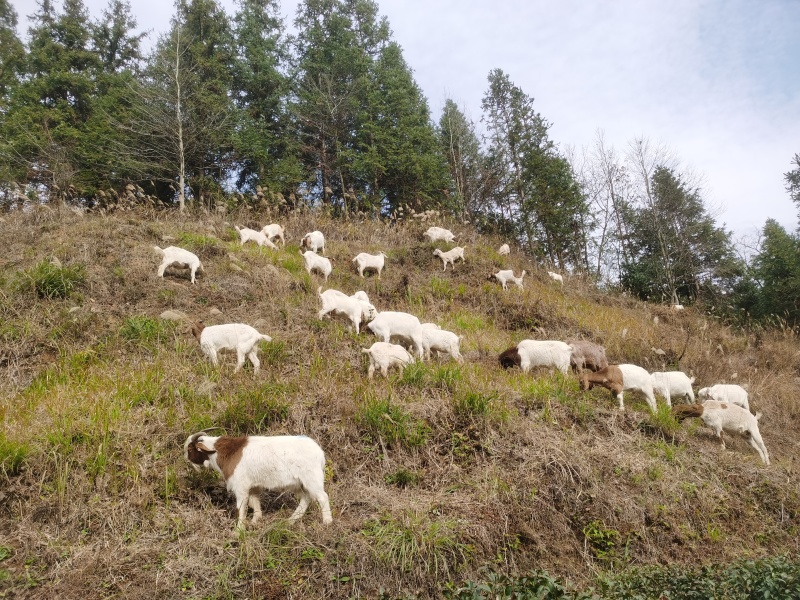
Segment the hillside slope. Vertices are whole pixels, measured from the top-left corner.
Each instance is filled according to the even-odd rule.
[[[680,313],[599,292],[579,278],[566,278],[563,289],[521,253],[500,257],[494,250],[503,240],[483,238],[466,226],[443,219],[466,248],[466,263],[445,272],[420,234],[429,224],[338,221],[305,212],[286,216],[125,213],[100,216],[47,210],[5,217],[0,225],[0,462],[0,589],[17,597],[221,598],[226,597],[366,597],[440,594],[446,583],[479,577],[481,567],[517,574],[537,567],[587,586],[600,573],[651,564],[692,564],[799,552],[800,489],[798,485],[800,344],[790,331],[741,336],[689,309]],[[744,440],[728,438],[728,451],[721,450],[709,430],[688,422],[678,427],[665,409],[650,417],[644,399],[627,393],[624,414],[605,390],[580,393],[575,375],[500,370],[497,353],[525,339],[590,339],[604,344],[610,360],[666,370],[652,347],[677,357],[687,346],[680,368],[697,376],[696,387],[733,381],[747,385],[773,465],[766,468]],[[264,495],[265,520],[237,537],[234,502],[214,473],[194,473],[182,458],[185,437],[208,426],[230,433],[303,433],[325,448],[334,524],[323,528],[316,505],[293,527],[284,522],[296,505],[292,496]],[[369,381],[361,349],[376,341],[367,330],[356,336],[343,321],[317,320],[319,285],[347,292],[364,289],[379,310],[405,310],[463,336],[464,365],[439,360],[407,368],[403,375]],[[249,367],[234,376],[230,353],[216,370],[201,353],[185,324],[158,318],[170,308],[210,324],[246,321],[274,339],[260,347],[262,372],[255,378]],[[325,231],[335,268],[327,284],[305,272],[297,245],[304,232]],[[160,280],[153,246],[175,244],[197,252],[206,268],[195,285],[172,269]],[[233,224],[257,227],[274,220],[285,225],[288,246],[277,251],[239,245]],[[350,260],[360,251],[388,253],[383,278],[359,278]],[[485,278],[496,268],[526,269],[525,289],[503,289]],[[62,286],[70,273],[77,283],[71,293]],[[49,267],[54,256],[64,269]]]

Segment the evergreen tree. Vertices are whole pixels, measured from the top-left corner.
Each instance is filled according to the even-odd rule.
[[[17,13],[7,0],[0,0],[0,111],[5,107],[5,100],[10,88],[17,83],[20,70],[22,67],[25,56],[25,49],[17,34],[16,29],[18,21]]]
[[[691,188],[672,169],[657,166],[650,182],[650,202],[639,207],[628,209],[630,259],[622,266],[621,283],[643,299],[681,303],[701,297],[713,298],[721,289],[729,288],[732,280],[740,274],[741,268],[732,251],[729,233],[716,226],[704,206],[699,190]]]
[[[795,168],[785,174],[786,187],[791,199],[797,206],[800,211],[800,154],[795,154],[793,161]]]
[[[251,191],[259,184],[279,192],[292,192],[303,178],[294,126],[287,108],[291,88],[286,73],[289,52],[278,0],[239,0],[239,9],[235,17],[235,36],[237,51],[234,81],[234,97],[240,110],[235,142],[238,159],[238,186]]]
[[[760,285],[756,303],[752,310],[754,318],[762,319],[773,315],[783,318],[791,325],[800,325],[800,238],[790,234],[776,221],[769,219],[764,226],[762,243],[760,251],[753,261],[755,279]]]
[[[438,133],[440,148],[448,163],[452,188],[450,206],[463,217],[476,218],[485,204],[485,159],[481,152],[479,139],[474,126],[459,109],[454,101],[447,99],[439,122]]]

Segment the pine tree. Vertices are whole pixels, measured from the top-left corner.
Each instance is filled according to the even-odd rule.
[[[797,206],[800,211],[800,154],[795,154],[793,161],[795,168],[791,170],[784,175],[786,183],[786,187],[791,199]]]
[[[445,103],[438,129],[438,136],[441,151],[447,159],[452,185],[450,206],[460,215],[471,219],[479,216],[486,200],[485,189],[485,159],[481,152],[479,139],[474,124],[466,118],[453,100],[448,99]]]
[[[19,73],[25,57],[25,49],[16,32],[18,20],[17,13],[7,0],[0,0],[0,110],[5,106],[5,100],[10,88],[17,84]]]

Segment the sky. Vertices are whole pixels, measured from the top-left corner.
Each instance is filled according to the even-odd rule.
[[[481,104],[490,70],[500,67],[525,94],[534,98],[535,109],[552,125],[549,137],[563,149],[571,148],[578,152],[592,144],[600,130],[608,144],[623,153],[631,139],[640,136],[669,147],[680,160],[680,167],[702,176],[702,195],[718,223],[739,236],[756,236],[769,217],[793,231],[798,225],[798,212],[785,189],[784,173],[792,169],[793,156],[800,153],[800,0],[557,0],[376,0],[431,107],[432,117],[437,123],[446,99],[451,98],[480,128]],[[167,0],[132,0],[131,5],[140,30],[151,31],[151,41],[168,28],[174,5]],[[20,18],[20,36],[27,37],[27,16],[37,11],[37,0],[10,0]],[[99,18],[108,0],[84,0],[92,18]],[[291,25],[299,0],[282,0],[283,12]],[[220,0],[220,4],[232,15],[235,0]]]

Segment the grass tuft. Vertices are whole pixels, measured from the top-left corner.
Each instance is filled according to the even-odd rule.
[[[49,259],[44,259],[32,268],[22,272],[21,286],[31,288],[40,298],[57,299],[64,299],[70,297],[75,290],[84,284],[86,275],[84,265],[78,264],[65,267],[61,267],[54,264]]]
[[[415,418],[403,408],[391,402],[391,398],[379,399],[372,397],[367,397],[356,412],[356,420],[374,442],[381,440],[389,446],[397,444],[413,447],[425,446],[430,435],[430,428],[425,421]]]

